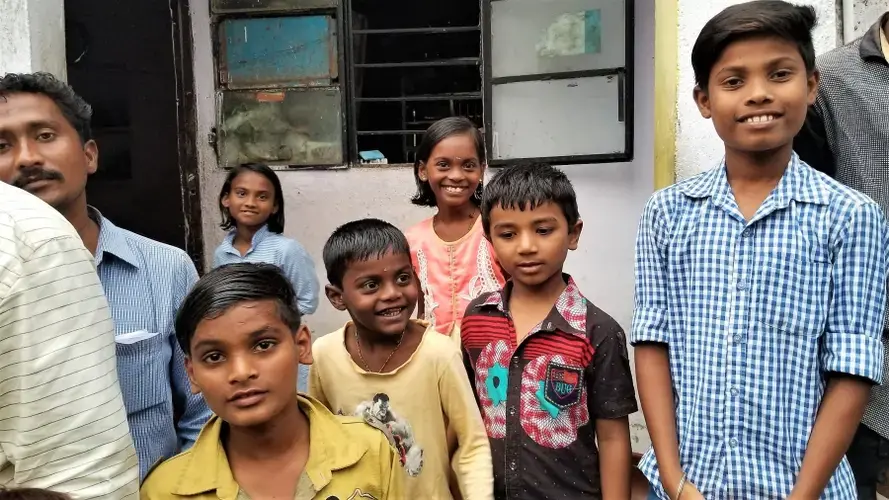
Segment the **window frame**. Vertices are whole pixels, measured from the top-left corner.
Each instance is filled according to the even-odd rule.
[[[633,161],[634,153],[634,71],[635,39],[635,17],[634,0],[624,0],[625,14],[625,58],[623,67],[511,76],[492,78],[492,2],[507,1],[511,0],[480,0],[482,9],[481,15],[482,27],[482,85],[485,146],[488,159],[488,165],[495,168],[508,167],[527,162],[543,162],[556,165],[617,163]],[[561,80],[605,76],[616,76],[619,80],[619,94],[618,111],[625,127],[623,152],[560,156],[551,156],[504,159],[493,159],[493,107],[492,88],[497,84]]]
[[[293,170],[327,170],[348,168],[353,165],[349,140],[350,126],[350,89],[351,85],[346,74],[347,68],[344,46],[347,40],[345,36],[344,0],[336,0],[336,7],[321,7],[261,10],[244,10],[215,12],[211,3],[210,9],[214,72],[214,123],[211,134],[211,145],[217,160],[217,168],[227,170],[231,168],[223,166],[220,159],[219,128],[222,123],[222,106],[223,94],[227,92],[237,93],[242,92],[286,92],[295,90],[318,89],[337,87],[340,93],[341,147],[344,161],[340,164],[273,164],[268,166],[274,170],[286,171]],[[268,86],[261,88],[229,88],[223,84],[221,56],[222,52],[221,27],[224,20],[232,19],[283,17],[302,17],[304,16],[333,16],[336,29],[336,55],[338,74],[337,82],[322,86],[302,85],[286,85]]]

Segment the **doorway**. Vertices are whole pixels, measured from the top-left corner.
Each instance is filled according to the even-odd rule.
[[[99,170],[88,180],[87,201],[117,225],[144,236],[187,250],[200,272],[203,260],[197,163],[190,23],[187,0],[141,0],[133,3],[116,0],[64,0],[68,82],[93,108],[92,130],[99,149]]]

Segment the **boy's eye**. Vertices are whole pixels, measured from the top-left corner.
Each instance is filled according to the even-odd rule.
[[[10,144],[6,142],[0,142],[0,152],[6,151],[6,150],[10,148]]]
[[[256,349],[259,351],[266,351],[274,347],[275,343],[274,341],[270,340],[260,340],[256,345]]]
[[[553,230],[552,228],[546,227],[541,227],[537,229],[537,233],[543,235],[550,234]]]
[[[468,171],[474,170],[478,167],[477,163],[471,161],[464,164],[463,167],[466,170],[470,170]]]
[[[372,291],[377,289],[379,284],[375,281],[368,281],[364,283],[363,283],[361,287],[362,290],[368,291]]]
[[[411,282],[412,280],[412,275],[408,273],[403,273],[397,277],[397,283],[401,285],[407,284]]]
[[[436,165],[437,167],[441,169],[445,169],[449,168],[449,163],[448,163],[444,161],[439,161]]]
[[[211,352],[206,354],[202,357],[202,361],[206,363],[213,364],[221,362],[223,358],[220,352]]]
[[[726,86],[731,87],[735,87],[739,86],[743,83],[741,79],[737,77],[732,77],[727,79],[723,82]]]
[[[499,237],[503,239],[508,239],[514,236],[514,233],[510,231],[505,231],[507,232],[502,232],[498,234]]]
[[[53,140],[56,136],[56,134],[55,133],[46,131],[47,132],[42,132],[36,136],[39,141],[45,142]]]
[[[792,73],[788,70],[779,70],[775,72],[774,71],[773,77],[779,79],[785,79],[790,77]]]

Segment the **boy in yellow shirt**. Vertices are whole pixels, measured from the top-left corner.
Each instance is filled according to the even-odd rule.
[[[194,393],[202,393],[215,414],[206,425],[191,449],[159,465],[147,476],[140,492],[143,500],[164,500],[188,497],[197,500],[242,500],[269,498],[364,500],[402,500],[403,474],[396,455],[385,436],[360,419],[335,416],[316,400],[297,394],[296,384],[298,364],[312,364],[311,339],[297,309],[293,288],[275,265],[241,263],[218,267],[202,278],[184,301],[176,319],[176,336],[186,356],[186,367]]]
[[[329,282],[326,288],[327,297],[336,309],[349,312],[351,319],[344,327],[317,340],[312,348],[318,362],[311,368],[309,393],[337,413],[360,416],[385,432],[399,453],[399,457],[408,476],[405,481],[405,500],[449,500],[458,493],[466,500],[487,500],[493,498],[493,476],[490,449],[482,421],[458,348],[450,338],[437,332],[425,322],[410,318],[417,305],[419,287],[411,262],[409,246],[404,234],[389,223],[374,219],[365,219],[348,223],[334,231],[324,247],[323,255]],[[453,471],[460,492],[452,492],[449,482]],[[448,430],[452,432],[456,442],[449,442]]]

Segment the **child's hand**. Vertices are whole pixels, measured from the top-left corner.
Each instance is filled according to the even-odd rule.
[[[704,500],[704,496],[702,494],[692,483],[688,482],[683,489],[682,494],[675,500]]]

